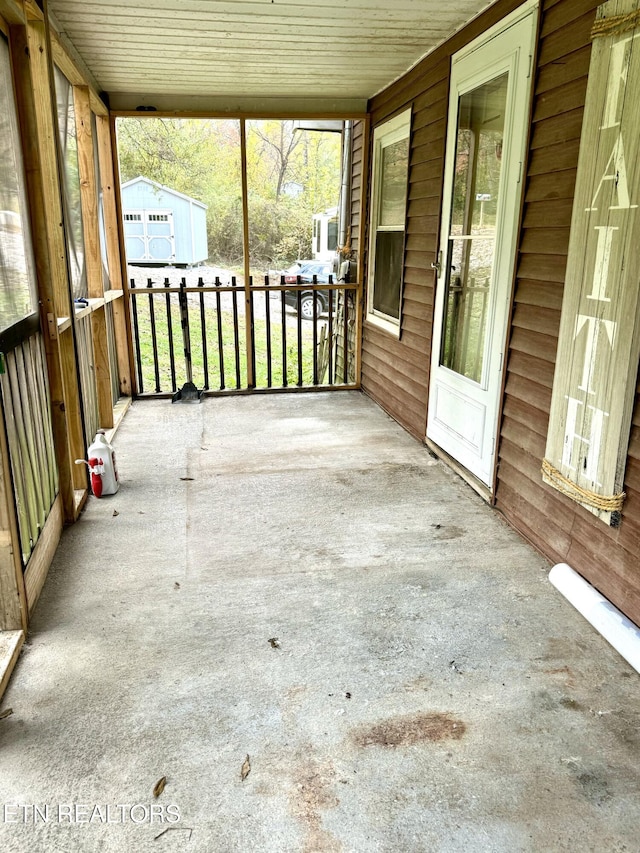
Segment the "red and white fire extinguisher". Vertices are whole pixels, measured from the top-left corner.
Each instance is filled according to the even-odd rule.
[[[87,450],[87,459],[81,459],[75,460],[76,464],[86,464],[89,469],[92,493],[98,498],[107,495],[115,494],[119,488],[119,481],[114,450],[107,440],[104,430],[98,430],[94,440]]]

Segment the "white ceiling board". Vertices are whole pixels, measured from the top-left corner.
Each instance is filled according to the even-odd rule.
[[[100,89],[108,93],[114,109],[132,109],[131,103],[173,110],[188,102],[254,104],[262,100],[272,108],[298,111],[304,103],[323,112],[340,111],[346,103],[357,104],[360,113],[365,102],[490,4],[490,0],[310,0],[149,0],[143,5],[127,5],[119,0],[49,0],[48,5],[58,31],[72,44]]]

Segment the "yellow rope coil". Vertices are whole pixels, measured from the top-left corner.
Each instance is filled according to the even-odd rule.
[[[604,36],[621,34],[630,31],[640,24],[640,10],[636,10],[627,14],[614,16],[598,20],[594,24],[591,33],[591,39]]]
[[[624,492],[609,496],[604,496],[583,488],[566,477],[546,459],[543,459],[541,471],[551,482],[557,490],[576,501],[598,510],[612,512],[621,511],[626,496]]]

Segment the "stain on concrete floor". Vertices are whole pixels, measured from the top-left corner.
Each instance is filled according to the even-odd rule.
[[[418,713],[359,727],[351,733],[351,738],[358,747],[380,746],[385,747],[413,746],[420,743],[447,740],[460,740],[466,732],[466,725],[460,720],[447,713]]]

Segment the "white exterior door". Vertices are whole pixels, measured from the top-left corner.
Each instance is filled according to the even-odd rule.
[[[499,25],[453,58],[449,105],[440,250],[438,267],[427,432],[428,437],[488,487],[492,483],[506,332],[515,259],[531,88],[531,73],[536,17],[534,4],[526,4]]]

